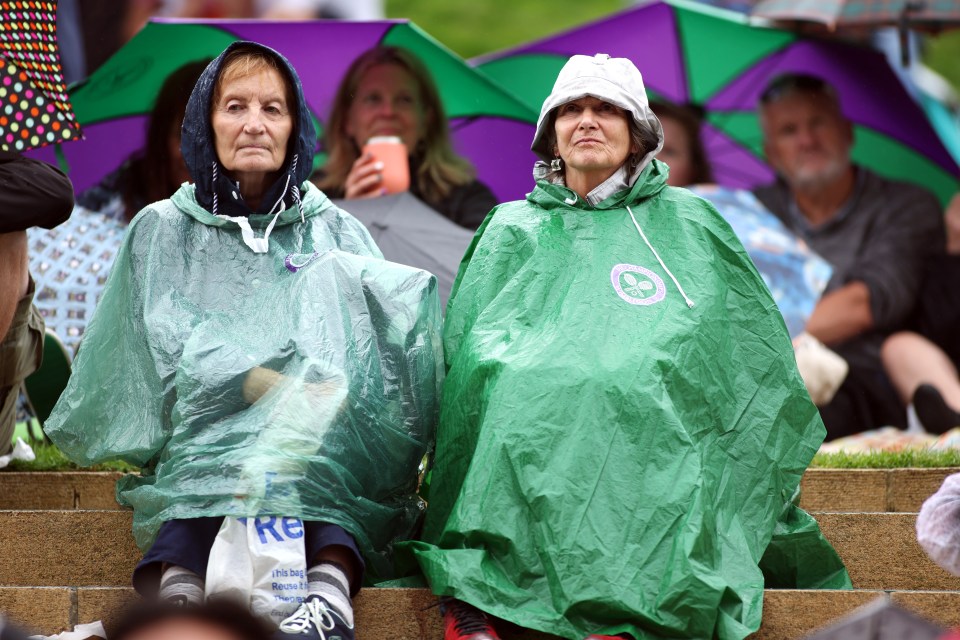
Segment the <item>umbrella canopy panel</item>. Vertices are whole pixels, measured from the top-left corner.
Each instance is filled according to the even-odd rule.
[[[68,98],[60,61],[56,35],[56,1],[3,2],[0,6],[0,150],[21,152],[57,142],[80,139],[81,132]]]
[[[321,122],[326,118],[338,85],[352,61],[364,51],[378,45],[401,46],[418,55],[435,78],[452,128],[455,147],[478,167],[478,176],[503,199],[520,198],[531,186],[530,168],[534,158],[528,148],[537,114],[483,74],[476,71],[413,24],[405,21],[346,22],[340,21],[286,22],[228,21],[207,22],[158,20],[150,23],[72,93],[78,119],[84,124],[89,141],[63,149],[78,192],[94,184],[144,144],[145,116],[151,110],[163,81],[170,73],[186,63],[218,55],[231,42],[250,39],[275,49],[289,59],[301,77],[307,101]],[[133,137],[119,137],[120,131]]]
[[[854,160],[884,175],[920,184],[932,190],[945,202],[958,189],[960,170],[920,108],[913,102],[881,54],[845,43],[802,39],[790,32],[754,26],[740,14],[677,0],[669,0],[641,6],[585,26],[475,61],[479,68],[534,107],[539,105],[548,94],[560,68],[570,55],[603,52],[630,59],[638,66],[652,95],[675,103],[695,105],[706,112],[703,140],[718,183],[747,189],[771,180],[773,173],[763,160],[762,135],[755,113],[759,94],[772,77],[790,71],[819,75],[837,88],[845,115],[856,125]]]

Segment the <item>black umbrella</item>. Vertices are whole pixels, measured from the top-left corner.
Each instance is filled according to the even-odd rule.
[[[366,226],[387,260],[426,270],[437,276],[441,303],[445,306],[462,258],[475,232],[458,226],[409,193],[401,194],[368,199],[334,201],[338,206],[353,215]]]

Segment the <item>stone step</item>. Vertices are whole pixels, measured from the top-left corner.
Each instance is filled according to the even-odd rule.
[[[955,468],[910,469],[827,469],[815,468],[807,470],[802,481],[801,505],[809,511],[832,512],[916,512],[927,497],[937,490],[945,477],[960,470]],[[8,472],[0,473],[0,509],[58,510],[67,509],[118,509],[114,496],[114,482],[123,474],[116,472]]]
[[[916,512],[926,498],[937,490],[945,477],[960,470],[953,468],[923,469],[870,469],[856,470],[815,468],[807,471],[802,480],[801,505],[809,511],[828,512]],[[114,483],[122,474],[115,472],[81,472],[0,472],[0,509],[9,510],[120,509],[115,500]]]
[[[121,586],[129,584],[129,577],[140,556],[131,536],[131,513],[127,511],[0,511],[0,556],[5,560],[0,565],[0,586]],[[865,514],[817,513],[816,517],[825,535],[834,545],[849,570],[854,586],[859,589],[930,590],[960,590],[960,579],[945,572],[930,561],[916,542],[915,527],[916,514],[900,513],[869,513]]]
[[[120,509],[115,499],[115,482],[124,474],[117,472],[80,472],[0,472],[0,510],[55,510],[78,509]]]
[[[827,626],[837,619],[878,598],[887,598],[943,626],[960,626],[960,593],[937,591],[820,591],[766,590],[764,598],[764,617],[760,631],[752,636],[752,640],[795,640],[816,629]],[[108,630],[122,607],[136,600],[136,595],[130,588],[0,587],[0,610],[34,631],[48,635],[72,628],[77,624],[103,620]],[[433,594],[424,589],[363,589],[355,601],[358,640],[389,638],[393,640],[442,640],[442,625]],[[509,628],[500,624],[504,640],[543,640],[551,637],[540,633]]]
[[[918,512],[925,499],[937,491],[945,478],[954,473],[960,472],[960,468],[950,468],[850,469],[831,469],[814,468],[806,470],[801,482],[801,507],[812,512]]]

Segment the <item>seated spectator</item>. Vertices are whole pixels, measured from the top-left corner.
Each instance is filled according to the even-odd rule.
[[[149,204],[168,198],[185,182],[190,182],[190,176],[180,150],[181,129],[187,102],[198,78],[210,60],[206,59],[186,64],[173,72],[164,81],[148,120],[145,147],[135,153],[121,166],[77,197],[77,203],[85,209],[110,215],[125,223],[130,221],[133,216]]]
[[[657,158],[669,166],[668,185],[686,187],[712,203],[730,224],[740,239],[771,292],[779,307],[792,337],[799,370],[811,397],[818,406],[829,403],[847,372],[847,363],[802,330],[826,285],[832,270],[826,262],[810,250],[808,246],[762,205],[751,192],[712,184],[712,173],[701,138],[701,119],[691,108],[653,100],[650,107],[662,122],[664,133],[664,145]]]
[[[475,178],[475,171],[468,161],[454,152],[444,111],[437,89],[426,68],[412,53],[396,47],[379,47],[366,51],[353,62],[339,86],[325,133],[325,145],[329,158],[314,182],[331,198],[364,198],[382,195],[382,165],[360,151],[368,139],[378,136],[395,136],[401,139],[409,152],[410,192],[455,223],[470,229],[477,229],[497,201],[489,189]]]
[[[895,333],[884,342],[882,352],[884,366],[903,403],[911,403],[922,426],[930,433],[941,433],[960,425],[960,380],[957,375],[960,357],[960,288],[956,285],[960,279],[960,194],[956,194],[948,205],[945,215],[947,234],[946,254],[934,257],[929,263],[920,293],[917,310],[910,324],[912,330]]]
[[[940,207],[934,195],[915,185],[887,180],[851,162],[850,153],[853,142],[853,126],[842,113],[835,89],[814,76],[789,74],[773,79],[760,96],[759,113],[768,161],[777,173],[776,183],[754,190],[759,200],[834,268],[831,280],[807,323],[806,331],[845,358],[850,372],[831,402],[819,408],[831,439],[885,425],[904,426],[906,414],[881,366],[880,349],[884,336],[902,327],[914,308],[928,255],[943,251],[944,233]]]
[[[699,184],[708,184],[713,182],[712,170],[707,159],[700,135],[701,124],[700,117],[689,108],[661,101],[651,101],[650,107],[663,126],[664,138],[663,147],[656,158],[671,168],[667,180],[667,185],[682,187]]]
[[[397,540],[409,537],[418,521],[417,468],[432,439],[440,381],[439,306],[434,279],[425,272],[385,262],[363,225],[335,206],[307,181],[317,137],[296,71],[282,55],[260,44],[234,42],[204,70],[188,101],[180,147],[194,183],[182,185],[172,197],[150,205],[133,219],[64,393],[44,429],[61,451],[81,464],[120,458],[146,471],[121,479],[117,499],[134,510],[134,537],[145,553],[132,580],[139,593],[175,602],[199,604],[207,594],[208,565],[221,576],[246,562],[244,594],[259,615],[268,615],[288,635],[354,638],[352,599],[366,575],[392,578],[391,550]],[[266,578],[267,597],[259,598],[250,577],[252,560],[227,543],[220,555],[237,561],[210,561],[221,529],[262,523],[279,539],[300,541],[286,580],[269,579],[276,564],[256,574]]]
[[[759,628],[765,572],[768,586],[850,586],[844,569],[812,518],[788,501],[826,431],[797,374],[786,331],[769,294],[727,223],[700,197],[665,184],[667,168],[655,158],[664,140],[660,122],[649,109],[641,74],[630,60],[602,55],[571,57],[542,106],[534,139],[536,185],[525,200],[500,204],[491,214],[462,263],[443,327],[447,374],[423,539],[412,545],[420,566],[441,602],[447,640],[487,640],[498,637],[493,615],[530,629],[567,638],[742,638]],[[805,566],[785,567],[799,558]]]
[[[0,456],[9,453],[16,420],[16,406],[21,382],[39,367],[42,357],[44,334],[44,322],[32,303],[35,287],[29,272],[26,228],[33,226],[54,227],[68,218],[73,206],[73,188],[68,178],[50,165],[9,152],[0,152]]]

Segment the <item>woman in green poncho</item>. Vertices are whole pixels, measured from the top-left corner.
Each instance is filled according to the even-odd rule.
[[[183,124],[181,150],[194,182],[144,209],[132,221],[64,393],[47,424],[47,434],[73,459],[85,464],[117,458],[144,468],[142,475],[127,475],[118,484],[118,502],[134,509],[134,535],[145,554],[132,579],[139,593],[191,605],[209,595],[238,594],[279,624],[278,637],[354,639],[352,600],[365,576],[390,578],[393,543],[410,536],[422,512],[416,489],[418,466],[432,439],[441,380],[440,317],[435,278],[426,272],[386,262],[364,227],[307,181],[317,137],[296,71],[280,53],[252,42],[235,42],[205,68],[191,95]],[[301,545],[271,564],[271,543]],[[225,536],[239,523],[244,536]]]
[[[763,282],[728,225],[706,201],[665,184],[668,168],[652,158],[662,147],[662,128],[648,106],[640,74],[630,61],[601,55],[571,57],[543,106],[532,148],[544,160],[535,166],[536,186],[525,200],[501,205],[486,218],[464,260],[447,309],[444,338],[447,367],[430,498],[422,541],[413,550],[443,609],[446,640],[497,638],[488,614],[526,627],[576,640],[608,634],[638,638],[744,638],[759,627],[764,579],[759,565],[780,521],[804,535],[818,559],[801,556],[834,586],[849,585],[845,572],[810,517],[789,503],[802,473],[824,436],[824,429],[798,375],[784,323]]]

